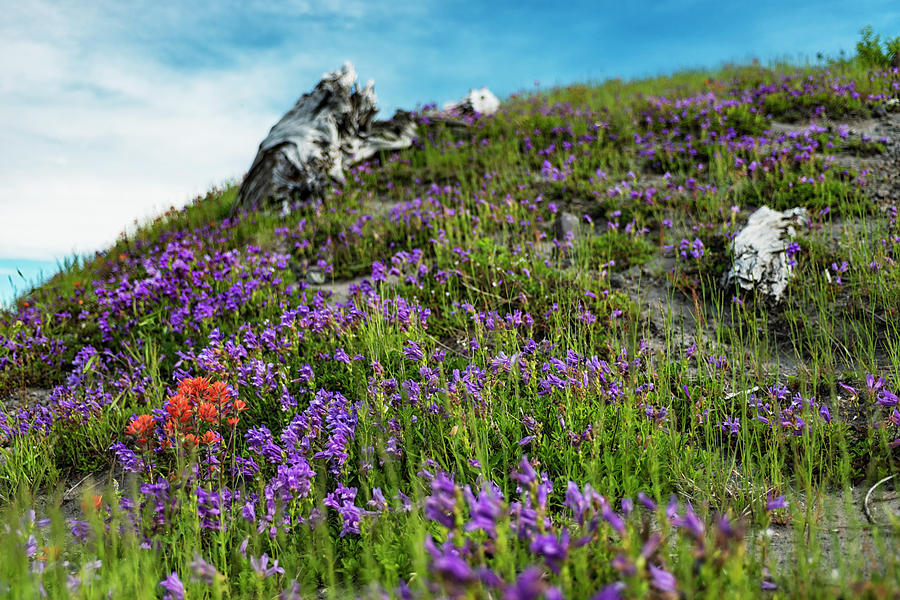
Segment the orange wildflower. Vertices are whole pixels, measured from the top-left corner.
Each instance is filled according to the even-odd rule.
[[[175,421],[171,420],[166,420],[164,424],[164,430],[167,437],[174,437],[178,431],[178,425]]]
[[[60,554],[59,546],[54,545],[44,546],[38,560],[45,562],[49,560],[54,560],[58,558]]]
[[[218,381],[213,383],[212,383],[204,393],[204,397],[208,403],[209,402],[221,405],[228,401],[229,397],[227,385],[224,382]]]
[[[181,381],[178,388],[178,393],[193,398],[198,398],[202,393],[206,391],[209,386],[209,382],[203,378],[188,378]]]
[[[189,433],[184,436],[183,444],[188,449],[196,447],[198,444],[198,439],[196,435]]]
[[[234,408],[238,411],[244,411],[248,409],[245,402],[239,399],[234,401]]]
[[[228,425],[233,428],[240,421],[239,417],[228,417],[227,420]]]
[[[222,438],[214,431],[210,430],[206,431],[200,439],[200,442],[209,445],[221,441]]]
[[[193,410],[190,400],[179,394],[169,398],[166,406],[166,410],[170,417],[182,423],[186,423],[190,421],[192,416]]]
[[[148,414],[143,414],[132,420],[125,430],[125,434],[136,436],[141,444],[142,443],[146,442],[149,434],[155,426],[155,422],[152,416]]]
[[[206,402],[199,406],[197,413],[201,420],[211,423],[216,421],[218,414],[216,407],[212,403]]]
[[[95,511],[100,511],[102,504],[102,495],[93,495],[90,503],[86,501],[82,501],[81,506],[83,512],[87,513],[90,507]]]

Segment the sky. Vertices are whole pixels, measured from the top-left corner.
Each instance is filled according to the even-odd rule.
[[[105,249],[120,232],[173,206],[181,206],[214,185],[241,178],[270,127],[326,73],[351,60],[362,82],[373,79],[384,119],[396,109],[457,100],[471,88],[487,86],[501,99],[516,91],[617,77],[634,78],[687,68],[788,57],[813,59],[818,51],[835,56],[841,48],[852,53],[860,28],[869,23],[882,35],[900,35],[900,4],[896,0],[737,2],[697,0],[532,2],[404,0],[216,1],[206,5],[153,0],[72,2],[0,0],[0,225],[0,303],[52,273],[64,258]]]

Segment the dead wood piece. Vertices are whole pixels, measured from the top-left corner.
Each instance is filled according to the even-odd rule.
[[[344,183],[344,168],[371,158],[379,152],[409,148],[416,138],[417,124],[412,113],[399,109],[389,121],[375,121],[376,99],[371,79],[364,88],[359,87],[354,66],[348,62],[339,70],[326,74],[311,92],[303,95],[297,102],[272,128],[260,145],[256,156],[242,184],[233,208],[233,213],[279,203],[285,206],[289,201],[323,197],[332,181]],[[474,116],[495,113],[500,101],[486,88],[470,91],[466,97],[450,105],[447,111],[430,115],[452,125],[461,118],[463,127],[469,125]]]
[[[864,513],[868,521],[873,524],[876,524],[876,520],[872,515],[869,506],[871,497],[874,491],[885,483],[894,479],[896,475],[891,475],[881,479],[872,486],[867,492],[864,499],[863,506]]]
[[[272,128],[261,144],[236,199],[234,211],[262,206],[273,200],[278,201],[322,197],[332,179],[343,184],[345,167],[367,159],[382,150],[402,149],[411,146],[416,131],[415,122],[410,113],[399,110],[389,122],[374,121],[377,110],[373,81],[369,81],[365,87],[359,88],[354,67],[349,61],[339,70],[326,74],[311,92],[303,95],[297,102]]]

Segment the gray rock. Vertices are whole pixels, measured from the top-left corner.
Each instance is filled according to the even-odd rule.
[[[49,396],[53,390],[38,388],[25,388],[10,391],[5,397],[0,397],[0,409],[10,413],[22,408],[31,407],[38,405],[48,406],[50,403]]]
[[[888,117],[888,113],[886,109],[883,105],[876,105],[873,109],[873,115],[877,118],[884,118]]]
[[[553,233],[557,240],[565,240],[570,233],[576,237],[584,232],[586,228],[582,220],[574,214],[567,212],[562,212],[558,214],[553,226]]]
[[[632,265],[629,269],[625,271],[625,276],[631,279],[640,279],[642,272],[642,267],[639,265]]]
[[[723,276],[721,284],[727,289],[735,286],[748,291],[754,290],[768,296],[776,301],[780,300],[789,282],[793,270],[788,264],[786,250],[791,238],[796,234],[795,227],[803,223],[808,213],[803,207],[781,212],[763,206],[751,215],[746,226],[741,230],[731,243],[733,258],[732,266]]]

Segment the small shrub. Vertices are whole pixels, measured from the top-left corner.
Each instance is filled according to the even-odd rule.
[[[895,57],[900,49],[900,36],[882,41],[879,34],[874,33],[872,27],[868,25],[860,30],[861,39],[856,43],[857,53],[857,60],[867,67],[886,68],[890,67]]]

